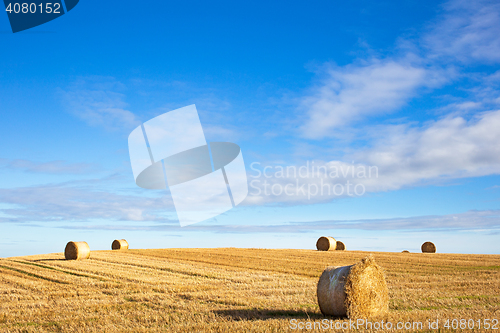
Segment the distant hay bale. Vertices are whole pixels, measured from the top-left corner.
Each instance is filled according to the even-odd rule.
[[[119,239],[121,240],[114,240],[112,243],[112,250],[127,250],[129,246],[128,242],[124,239]]]
[[[337,242],[336,241],[333,237],[329,237],[323,236],[317,240],[316,246],[319,251],[324,251],[335,250]]]
[[[424,242],[421,247],[422,253],[435,253],[436,251],[436,246],[431,242]]]
[[[317,294],[318,302],[321,312],[325,315],[330,315],[338,317],[363,318],[375,317],[382,315],[388,311],[388,290],[385,279],[384,273],[382,268],[376,264],[372,254],[354,265],[338,267],[329,267],[325,269],[320,278],[317,287]]]
[[[411,253],[407,250],[403,250],[402,253]]]
[[[75,260],[88,259],[90,256],[90,248],[87,242],[75,242],[71,241],[67,243],[65,250],[65,256],[66,260]]]
[[[345,246],[343,242],[339,241],[336,241],[336,250],[345,250]]]

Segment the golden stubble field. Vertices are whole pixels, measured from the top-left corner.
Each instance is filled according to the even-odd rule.
[[[473,319],[475,328],[467,331],[500,332],[500,324],[493,330],[478,329],[478,319],[483,326],[485,319],[500,319],[500,255],[479,255],[365,252],[355,251],[320,252],[311,250],[285,250],[218,248],[214,249],[178,249],[111,251],[94,251],[88,261],[65,261],[62,253],[0,259],[0,332],[301,332],[324,331],[317,326],[326,318],[320,313],[316,298],[316,284],[324,268],[330,265],[340,266],[352,264],[371,253],[385,270],[390,298],[390,311],[385,317],[371,320],[395,325],[422,322],[424,331],[438,332],[427,328],[428,322],[438,320],[440,331],[446,331],[444,325],[448,319]],[[326,323],[335,329],[326,331],[356,331],[351,329],[336,329],[334,324],[348,326],[346,319],[327,318]],[[312,325],[316,322],[316,329],[298,329],[300,325]],[[359,331],[381,332],[386,330],[369,330],[358,326]],[[411,332],[418,330],[418,325],[408,330],[391,330]]]

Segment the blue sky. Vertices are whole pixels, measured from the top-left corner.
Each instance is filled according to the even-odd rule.
[[[133,248],[240,246],[270,248],[314,248],[317,237],[328,234],[344,241],[348,249],[375,251],[418,251],[423,241],[433,241],[440,252],[500,254],[500,5],[494,1],[467,2],[463,1],[384,1],[252,3],[160,2],[150,6],[112,1],[104,2],[81,1],[71,12],[41,26],[12,35],[6,13],[0,16],[0,105],[2,142],[0,148],[0,257],[62,251],[68,240],[86,240],[93,249],[108,249],[114,238],[126,238]],[[195,103],[208,141],[230,141],[241,146],[251,191],[243,204],[217,218],[180,228],[169,191],[147,190],[135,186],[128,155],[127,136],[139,124],[165,112]],[[345,171],[345,176],[331,177],[308,168],[303,177],[283,176],[276,172],[283,168],[298,169],[307,165]],[[344,186],[348,181],[359,189],[360,195],[314,193],[315,186]],[[377,177],[358,177],[349,171],[377,167]],[[289,189],[306,188],[291,195],[278,192],[289,184]],[[264,195],[264,182],[277,191]],[[256,176],[266,168],[268,177]]]

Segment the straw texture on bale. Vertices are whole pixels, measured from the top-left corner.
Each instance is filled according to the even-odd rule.
[[[345,250],[345,246],[343,242],[339,241],[336,241],[336,250]]]
[[[112,250],[127,250],[129,246],[128,242],[124,239],[119,239],[121,240],[114,240],[112,244]]]
[[[316,246],[319,251],[324,251],[335,250],[336,248],[337,243],[335,239],[332,237],[321,236],[317,241]]]
[[[90,256],[90,249],[89,245],[85,242],[74,242],[72,241],[67,243],[65,250],[65,256],[66,260],[75,260],[88,259]]]
[[[317,296],[320,309],[324,315],[330,315],[338,317],[363,318],[376,317],[382,315],[388,311],[388,291],[383,270],[380,266],[377,265],[372,255],[370,255],[354,265],[338,267],[329,267],[325,269],[320,278],[317,287]]]
[[[411,253],[407,250],[403,250],[402,253]]]
[[[422,253],[435,253],[436,251],[436,246],[431,242],[424,242],[421,247]]]

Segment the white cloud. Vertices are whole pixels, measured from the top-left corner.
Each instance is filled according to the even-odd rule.
[[[7,206],[0,209],[2,216],[0,222],[52,222],[56,221],[71,222],[78,222],[107,219],[113,221],[166,221],[165,212],[173,212],[173,204],[169,195],[153,198],[136,195],[113,193],[100,190],[59,184],[55,185],[36,186],[7,189],[0,189],[0,203]]]
[[[65,90],[60,90],[60,94],[62,98],[63,104],[68,111],[87,123],[92,126],[101,126],[109,130],[130,130],[139,125],[140,123],[134,114],[130,111],[126,109],[125,95],[118,91],[123,90],[123,85],[112,78],[95,76],[81,79],[75,82],[72,86]]]
[[[380,131],[384,136],[376,141],[373,148],[356,153],[353,157],[357,160],[372,165],[378,165],[380,172],[380,177],[374,184],[373,190],[391,190],[433,179],[448,178],[476,177],[500,173],[500,130],[500,110],[479,113],[468,121],[461,116],[453,117],[448,117],[419,128],[401,126]]]
[[[223,127],[216,125],[203,125],[203,131],[205,135],[206,140],[210,142],[213,141],[224,141],[233,142],[238,141],[240,134],[237,130]]]
[[[444,7],[445,11],[443,16],[434,25],[430,33],[423,38],[424,44],[428,49],[430,53],[429,57],[445,57],[457,59],[458,61],[466,63],[474,61],[492,62],[496,62],[500,61],[500,3],[497,1],[478,1],[454,0],[446,3]]]
[[[313,89],[313,94],[302,99],[301,108],[306,110],[308,119],[300,129],[303,136],[307,138],[319,139],[324,137],[335,136],[335,130],[343,126],[350,125],[354,122],[365,117],[389,113],[404,105],[410,97],[414,97],[418,88],[425,86],[436,86],[444,81],[438,71],[432,71],[406,61],[384,60],[373,60],[368,64],[359,66],[355,65],[349,65],[342,68],[331,68],[327,70],[327,77],[320,86]]]
[[[211,232],[235,234],[264,233],[297,233],[301,234],[309,232],[314,232],[330,230],[372,230],[376,231],[401,230],[422,231],[469,231],[480,232],[492,234],[498,233],[500,229],[500,210],[473,210],[462,213],[445,215],[417,216],[404,218],[378,219],[348,220],[297,221],[292,221],[274,224],[241,225],[243,224],[227,225],[216,224],[214,225],[194,225],[187,229],[181,230],[184,232]],[[143,226],[144,230],[162,230],[175,231],[180,230],[180,226],[158,225],[152,225],[148,226]],[[91,229],[111,229],[120,228],[120,226],[92,226]],[[134,230],[129,226],[121,226],[121,230]],[[81,228],[77,226],[69,226],[69,228]]]
[[[63,161],[58,160],[56,161],[43,162],[33,161],[22,159],[16,159],[12,160],[4,159],[0,159],[0,167],[5,168],[24,171],[24,172],[35,173],[58,174],[83,174],[87,173],[92,172],[95,166],[87,163],[70,163]]]
[[[323,157],[316,165],[333,166],[348,168],[352,165],[343,161],[356,161],[355,166],[378,166],[379,177],[360,180],[350,176],[326,180],[331,186],[347,180],[364,185],[367,192],[387,191],[449,179],[500,174],[500,111],[483,111],[497,109],[500,102],[498,87],[500,74],[490,69],[475,73],[463,67],[463,63],[497,62],[500,58],[500,3],[491,1],[470,2],[459,0],[446,3],[442,14],[420,40],[425,42],[419,45],[409,40],[403,41],[411,46],[403,48],[407,54],[403,57],[397,57],[380,60],[359,61],[343,67],[326,67],[322,70],[326,78],[307,96],[302,98],[300,107],[305,111],[305,121],[300,128],[302,137],[314,139],[336,138],[336,144],[341,138],[345,154],[341,161],[329,161]],[[397,111],[413,98],[418,97],[429,88],[436,88],[457,79],[461,80],[453,87],[460,93],[430,96],[450,103],[446,106],[424,111],[447,114],[440,119],[421,124],[411,123],[396,125],[368,125],[364,120]],[[256,196],[248,199],[246,203],[296,203],[301,204],[333,200],[333,195],[317,195],[311,200],[310,191],[306,193],[299,195]],[[312,191],[323,184],[318,177],[307,177],[301,181],[312,187]],[[270,178],[267,183],[284,185],[297,180],[278,178]],[[352,133],[359,134],[357,139],[367,144],[361,148],[351,145],[356,138]]]
[[[250,205],[269,204],[310,204],[329,201],[346,196],[357,197],[357,193],[390,191],[444,180],[500,174],[500,116],[500,110],[481,113],[467,120],[459,116],[449,116],[419,127],[400,125],[380,126],[372,129],[372,147],[361,149],[348,156],[343,157],[345,161],[356,161],[352,163],[315,160],[299,165],[269,165],[266,176],[253,169],[263,171],[266,165],[254,165],[249,171],[249,195],[245,203]]]
[[[404,218],[382,219],[360,220],[348,221],[350,220],[328,221],[324,221],[312,222],[312,226],[319,228],[353,229],[376,230],[403,230],[407,229],[416,230],[434,230],[438,229],[445,230],[476,230],[480,228],[488,230],[498,230],[500,227],[500,210],[486,210],[482,211],[472,210],[464,213],[444,215],[420,216]],[[304,221],[301,225],[307,225]]]
[[[372,59],[363,63],[359,60],[353,64],[342,67],[325,68],[322,74],[326,76],[319,86],[313,87],[312,92],[301,100],[299,108],[305,111],[305,122],[299,129],[303,138],[320,139],[327,137],[335,137],[356,122],[373,116],[389,114],[396,111],[421,92],[423,87],[436,88],[449,80],[461,76],[453,65],[457,63],[497,63],[500,59],[500,5],[497,1],[474,1],[455,0],[445,3],[443,12],[420,39],[421,48],[409,40],[403,40],[398,43],[406,46],[401,49],[407,53],[400,57],[381,59]],[[476,94],[488,94],[490,98],[479,101],[467,101],[468,103],[456,103],[456,108],[460,108],[464,111],[475,109],[485,105],[493,105],[499,103],[498,92],[484,86]],[[499,75],[490,76],[489,82]]]

